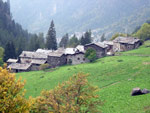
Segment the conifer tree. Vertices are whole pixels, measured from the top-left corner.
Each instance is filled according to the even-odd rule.
[[[5,50],[4,53],[4,58],[3,58],[5,62],[10,58],[10,50],[11,46],[10,48],[10,42],[8,42],[5,47],[4,50]]]
[[[62,47],[66,48],[68,44],[69,38],[68,34],[67,34],[63,36],[59,45],[61,47]]]
[[[91,32],[90,31],[86,31],[86,33],[84,35],[85,40],[85,44],[87,44],[91,43]]]
[[[85,45],[85,39],[83,35],[80,40],[81,45]]]
[[[92,41],[91,35],[91,31],[90,30],[85,32],[84,36],[82,36],[80,41],[81,45],[85,45],[91,43]]]
[[[103,35],[101,37],[101,42],[102,42],[106,40],[105,37],[105,33],[103,33]]]
[[[80,42],[79,41],[75,34],[74,35],[69,41],[69,42],[68,46],[71,47],[77,47],[75,46],[79,45]]]
[[[16,58],[16,52],[15,47],[13,43],[14,42],[8,42],[6,45],[4,55],[4,59],[5,63],[9,58]]]
[[[48,31],[46,41],[46,45],[47,49],[56,50],[57,48],[56,34],[55,28],[53,20],[52,21],[50,27]]]
[[[16,58],[16,50],[15,46],[13,42],[10,42],[10,58]]]

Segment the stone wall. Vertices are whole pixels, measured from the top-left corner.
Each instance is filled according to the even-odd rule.
[[[67,59],[65,55],[60,56],[62,57],[50,56],[48,56],[48,60],[47,61],[49,65],[53,68],[64,65],[67,63]]]
[[[140,41],[134,44],[120,43],[114,43],[114,44],[113,48],[114,52],[120,52],[132,50],[137,48],[141,45]]]
[[[73,55],[67,55],[67,64],[72,64],[73,65],[85,63],[90,61],[89,60],[85,58],[83,53],[77,53]]]

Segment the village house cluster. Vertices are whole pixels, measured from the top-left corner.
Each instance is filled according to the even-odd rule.
[[[34,52],[30,51],[23,51],[19,57],[18,59],[8,59],[7,64],[8,64],[8,68],[12,70],[10,71],[16,72],[33,71],[40,70],[40,65],[45,64],[49,64],[51,68],[53,68],[64,65],[68,64],[73,65],[89,62],[89,60],[88,59],[84,57],[84,55],[87,49],[92,48],[96,51],[97,58],[101,58],[106,56],[109,55],[114,55],[115,52],[119,52],[126,51],[138,48],[141,44],[141,42],[139,39],[132,37],[119,37],[112,41],[107,41],[96,43],[91,43],[84,46],[80,45],[79,45],[75,48],[69,48],[63,49],[65,48],[59,48],[59,49],[55,51],[42,49],[38,49],[38,50]]]

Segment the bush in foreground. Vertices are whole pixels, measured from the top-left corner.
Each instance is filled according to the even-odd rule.
[[[3,113],[25,113],[29,112],[31,105],[32,107],[32,102],[28,100],[27,101],[24,97],[24,91],[22,90],[24,87],[25,82],[21,82],[21,79],[17,80],[16,81],[15,74],[8,73],[10,72],[6,70],[8,69],[2,69],[4,68],[0,67],[0,112]]]
[[[94,113],[98,113],[100,112],[98,108],[101,104],[101,102],[97,94],[96,93],[98,90],[98,88],[90,85],[87,80],[87,75],[80,73],[76,75],[75,75],[67,81],[61,84],[60,84],[52,90],[48,91],[43,91],[41,96],[36,98],[36,101],[34,106],[32,112],[39,112],[39,113],[44,112],[65,113],[87,113],[89,112]]]

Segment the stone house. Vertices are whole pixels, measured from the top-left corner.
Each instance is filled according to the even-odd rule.
[[[114,55],[113,46],[113,41],[103,41],[104,45],[108,46],[107,47],[107,55],[109,56]]]
[[[120,52],[132,50],[137,48],[142,44],[140,39],[132,37],[117,37],[114,41],[113,39],[114,46],[113,47],[113,51],[116,52]]]
[[[47,60],[47,56],[48,58],[47,54],[39,52],[23,51],[19,57],[19,62],[22,63],[31,63],[33,59],[34,60]]]
[[[84,57],[84,53],[82,52],[77,52],[79,53],[71,54],[67,54],[67,64],[75,65],[85,63],[90,61],[88,59]]]
[[[49,64],[51,68],[53,68],[64,65],[67,63],[67,59],[65,54],[63,53],[65,52],[61,52],[57,51],[58,52],[52,52],[52,53],[48,55],[47,63]]]
[[[84,46],[78,45],[80,46],[78,46],[75,48],[68,48],[66,49],[65,54],[67,58],[67,64],[75,65],[85,63],[90,61],[86,58],[84,56],[85,53]]]
[[[91,44],[87,44],[84,46],[85,50],[85,51],[89,49],[90,48],[94,49],[96,52],[97,58],[101,58],[106,56],[107,54],[107,45],[106,45],[103,43],[89,43]]]
[[[31,71],[31,64],[26,64],[28,63],[25,64],[17,63],[14,63],[10,64],[7,68],[12,70],[10,71],[16,73],[21,72],[26,72]]]
[[[47,62],[47,60],[41,60],[33,59],[31,63],[32,65],[31,66],[31,70],[34,71],[40,70],[40,65],[48,63]]]

